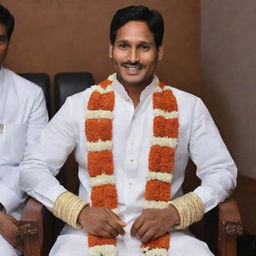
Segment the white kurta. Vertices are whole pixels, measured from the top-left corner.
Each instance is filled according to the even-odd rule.
[[[141,94],[140,103],[135,110],[132,101],[127,94],[124,88],[115,78],[112,85],[115,93],[115,106],[113,115],[113,146],[115,175],[118,194],[120,216],[127,224],[125,236],[118,238],[119,255],[139,255],[139,249],[140,242],[130,236],[130,228],[137,217],[141,214],[144,204],[144,192],[148,167],[148,158],[150,147],[150,139],[152,135],[153,114],[152,103],[152,93],[156,85],[154,80]],[[182,184],[184,179],[185,169],[190,156],[197,166],[197,174],[203,183],[194,191],[202,200],[207,212],[227,197],[236,184],[236,167],[225,146],[214,123],[202,101],[197,97],[177,89],[173,88],[173,92],[177,100],[179,111],[179,129],[178,144],[175,155],[175,165],[172,184],[171,197],[174,198],[182,195]],[[42,133],[40,144],[36,145],[33,151],[25,159],[22,165],[21,186],[28,193],[40,201],[51,210],[55,200],[65,190],[53,176],[57,174],[69,154],[75,149],[76,160],[79,165],[79,175],[80,183],[79,196],[85,200],[90,201],[91,188],[87,168],[87,152],[84,131],[84,123],[87,104],[92,89],[90,88],[69,98],[49,123]],[[72,255],[86,255],[87,239],[87,233],[83,230],[78,231],[66,226],[54,249],[52,255],[69,255],[64,240],[69,238],[68,247],[72,249]],[[171,240],[171,249],[175,247],[174,243],[175,237],[180,237],[181,232],[173,232]],[[182,255],[187,250],[180,243],[181,254],[173,253],[172,256]],[[60,249],[59,244],[63,244],[64,250]],[[79,241],[84,241],[80,244],[83,248],[78,247]],[[211,255],[200,253],[196,255]],[[191,239],[202,243],[195,238]],[[56,252],[61,250],[60,254]]]
[[[43,92],[41,88],[27,80],[26,80],[7,69],[1,67],[0,72],[0,202],[4,207],[4,211],[19,219],[24,205],[23,203],[26,197],[19,186],[19,177],[20,173],[19,164],[23,158],[31,149],[32,144],[39,138],[40,132],[48,121],[48,116]],[[3,248],[2,241],[3,239],[0,235],[0,255],[10,255],[6,253],[1,253]]]

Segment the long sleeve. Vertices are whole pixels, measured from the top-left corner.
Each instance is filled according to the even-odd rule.
[[[37,88],[37,93],[35,94],[32,93],[30,99],[33,103],[29,107],[30,112],[28,116],[27,122],[22,124],[18,124],[6,125],[9,133],[5,136],[14,137],[16,138],[10,138],[15,142],[4,149],[9,150],[10,155],[21,152],[21,156],[28,154],[31,150],[32,144],[36,142],[42,129],[48,121],[48,116],[45,103],[44,96],[42,90]],[[18,161],[14,160],[13,162],[9,161],[1,166],[0,171],[0,203],[4,206],[4,210],[9,213],[16,209],[26,198],[25,194],[20,188],[19,183],[19,179],[20,169]],[[18,111],[16,115],[19,115]],[[26,138],[19,138],[24,137]]]
[[[60,194],[66,191],[64,187],[60,185],[59,181],[54,177],[56,176],[70,153],[72,152],[76,145],[76,136],[74,130],[75,130],[72,119],[70,99],[68,99],[56,115],[51,120],[41,134],[40,141],[37,145],[34,146],[33,150],[26,155],[21,165],[22,173],[21,171],[20,185],[23,190],[31,196],[42,202],[47,208],[51,210],[56,199]]]
[[[207,109],[201,100],[199,99],[194,113],[192,131],[189,146],[189,153],[191,158],[197,167],[197,175],[201,180],[201,185],[194,190],[194,191],[202,200],[204,204],[206,212],[215,207],[219,203],[225,200],[229,196],[236,185],[237,168],[228,151]]]

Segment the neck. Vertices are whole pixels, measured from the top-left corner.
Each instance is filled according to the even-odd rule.
[[[140,102],[140,97],[141,93],[152,81],[152,79],[149,79],[151,80],[144,83],[138,84],[129,84],[122,81],[117,77],[118,81],[123,85],[128,95],[132,100],[135,108],[137,107],[137,106]]]
[[[144,90],[145,86],[131,85],[125,86],[124,84],[124,87],[127,93],[132,100],[135,108],[137,107],[137,106],[140,102],[140,96],[142,91]]]

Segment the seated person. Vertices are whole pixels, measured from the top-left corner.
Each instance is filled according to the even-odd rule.
[[[164,23],[161,14],[144,6],[130,6],[117,11],[111,22],[109,56],[112,61],[115,73],[102,82],[68,98],[63,106],[42,132],[40,142],[21,164],[22,172],[20,181],[23,189],[33,197],[40,201],[58,217],[67,223],[51,251],[50,256],[83,256],[87,255],[122,256],[164,256],[168,255],[177,256],[191,255],[202,256],[212,255],[206,244],[192,236],[186,228],[191,224],[201,219],[204,213],[208,211],[227,198],[236,184],[236,176],[237,170],[206,107],[198,97],[172,87],[160,81],[155,74],[156,68],[163,55],[163,41]],[[55,177],[68,156],[74,149],[79,168],[79,196],[74,195],[61,186]],[[202,182],[194,191],[184,195],[182,189],[186,166],[190,157],[197,166],[197,174]]]
[[[13,72],[3,67],[2,64],[7,54],[9,44],[14,27],[14,18],[4,6],[0,5],[0,255],[7,256],[19,255],[22,250],[22,240],[18,235],[17,220],[20,218],[26,197],[20,188],[18,183],[19,179],[20,171],[19,165],[24,156],[31,150],[31,147],[38,137],[41,130],[48,121],[48,117],[43,92],[41,88],[17,75]]]

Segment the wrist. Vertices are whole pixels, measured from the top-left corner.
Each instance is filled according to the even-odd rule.
[[[180,221],[180,215],[178,211],[174,206],[170,204],[168,208],[167,208],[169,212],[169,215],[172,216],[172,220],[174,223],[174,225],[179,225]]]
[[[178,225],[180,222],[180,215],[177,209],[173,206],[172,207],[174,210],[176,219],[175,217],[175,225]]]
[[[84,215],[85,217],[87,215],[87,211],[90,207],[89,203],[88,205],[85,205],[81,210],[78,216],[77,220],[78,224],[82,225],[82,220]]]

